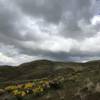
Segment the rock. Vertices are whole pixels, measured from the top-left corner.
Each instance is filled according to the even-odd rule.
[[[1,89],[0,90],[0,95],[3,95],[5,92],[5,90]]]

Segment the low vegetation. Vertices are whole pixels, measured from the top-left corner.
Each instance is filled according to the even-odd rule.
[[[15,98],[22,98],[23,100],[23,97],[33,95],[31,96],[38,97],[43,96],[45,94],[49,91],[51,90],[55,90],[59,89],[63,87],[64,77],[60,76],[57,77],[52,79],[50,79],[46,78],[37,80],[34,80],[30,82],[21,84],[11,85],[8,86],[3,89],[0,89],[0,94],[2,95],[7,93],[12,95],[15,96],[17,97]]]
[[[70,63],[59,62],[55,62],[43,60],[41,61],[37,61],[29,63],[23,64],[17,67],[1,67],[0,70],[0,100],[100,100],[100,61],[95,61],[84,63],[76,63],[68,62]],[[8,73],[7,71],[8,69]],[[4,71],[4,75],[3,73]]]

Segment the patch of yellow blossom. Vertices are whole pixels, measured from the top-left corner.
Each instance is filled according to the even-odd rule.
[[[26,85],[25,83],[24,89],[28,89],[33,87],[33,83],[27,83]]]
[[[36,95],[40,95],[44,93],[46,89],[47,90],[50,88],[52,88],[51,84],[55,86],[56,85],[60,85],[64,80],[64,78],[60,76],[59,77],[52,79],[42,79],[38,81],[33,80],[33,82],[23,83],[25,84],[20,84],[9,86],[4,89],[4,91],[8,91],[14,95],[17,96],[23,96],[21,97],[28,95],[28,94],[32,94],[36,96]]]
[[[16,96],[25,96],[26,95],[25,91],[15,90],[11,92],[13,93],[12,94]]]
[[[17,89],[17,86],[9,86],[4,89],[7,91],[11,91]]]
[[[39,87],[36,87],[32,90],[34,95],[38,95],[44,92],[44,90],[42,86],[37,86]]]

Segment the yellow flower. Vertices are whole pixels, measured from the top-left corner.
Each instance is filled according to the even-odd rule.
[[[16,96],[20,95],[21,96],[25,96],[27,94],[23,91],[15,90],[11,92],[14,93],[12,94]]]
[[[9,86],[4,89],[7,91],[11,91],[17,89],[17,86]]]
[[[24,89],[32,88],[33,86],[33,84],[31,83],[27,83],[26,85],[25,83]]]
[[[40,94],[44,92],[44,90],[42,86],[37,86],[39,87],[36,87],[32,90],[35,95]]]
[[[27,94],[23,91],[22,90],[21,96],[25,96]]]
[[[24,84],[20,84],[16,86],[18,87],[17,88],[21,89],[22,87],[23,89]]]
[[[15,95],[20,95],[20,91],[16,90],[15,90],[11,92]]]

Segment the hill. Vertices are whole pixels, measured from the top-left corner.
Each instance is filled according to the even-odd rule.
[[[47,60],[38,60],[36,61],[30,62],[22,64],[21,65],[12,67],[13,66],[0,66],[0,78],[2,82],[10,81],[19,80],[35,79],[40,78],[54,74],[58,71],[68,68],[72,68],[76,69],[75,68],[77,69],[79,66],[81,69],[82,65],[81,63],[66,62],[68,63],[62,62],[55,62]],[[77,67],[77,68],[75,67],[76,65]]]
[[[38,60],[31,62],[22,64],[18,66],[13,67],[11,66],[1,66],[0,69],[0,88],[4,88],[10,85],[23,84],[27,84],[25,83],[31,82],[38,79],[41,80],[44,78],[46,78],[49,80],[53,80],[59,76],[63,77],[64,79],[63,85],[62,88],[55,90],[56,89],[50,90],[42,96],[37,98],[36,97],[28,96],[24,97],[26,98],[22,98],[22,100],[100,100],[100,61],[90,61],[86,63],[65,62],[57,62],[46,60]],[[5,95],[8,99],[6,100],[15,100],[10,98],[16,98],[16,100],[19,100],[18,98],[11,96],[8,94],[4,94],[0,96],[1,99],[0,100],[4,100]]]

